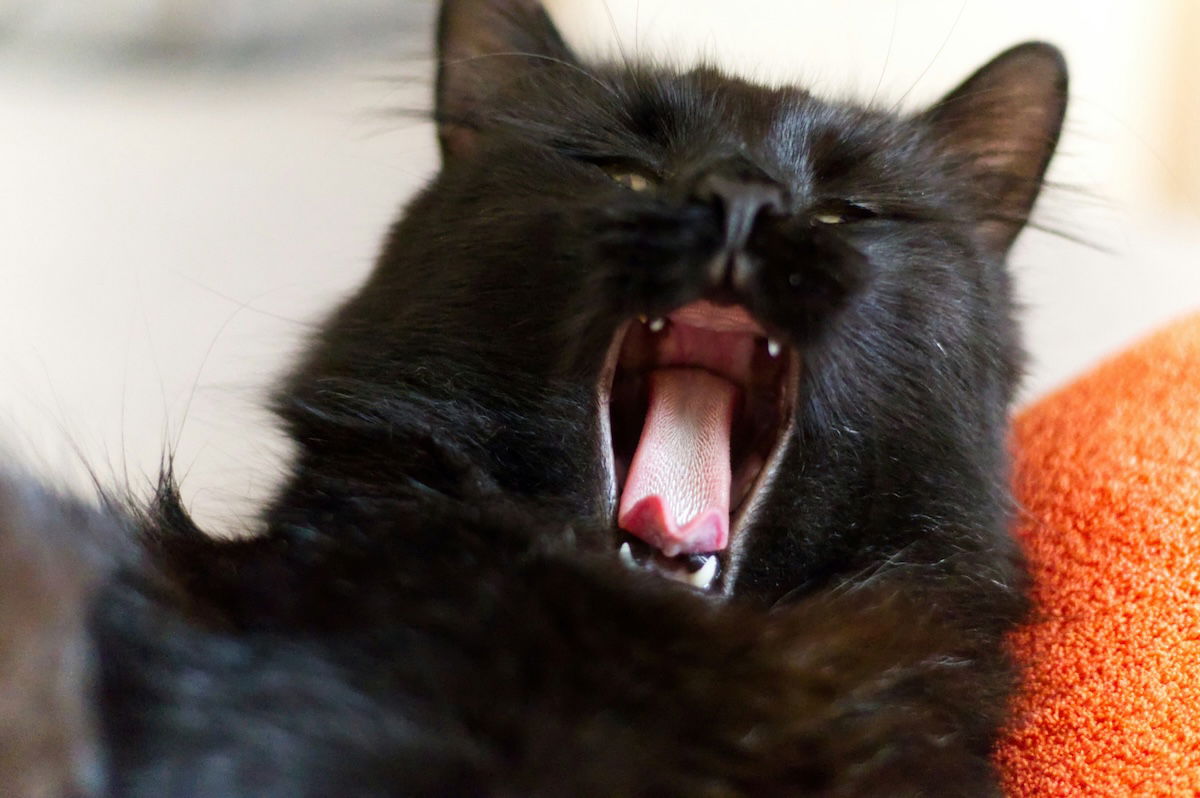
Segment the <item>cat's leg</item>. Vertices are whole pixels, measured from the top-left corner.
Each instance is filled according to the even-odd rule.
[[[104,771],[90,699],[90,675],[93,657],[87,627],[91,599],[98,585],[118,560],[124,536],[118,521],[79,503],[47,492],[26,479],[0,477],[0,786],[0,792],[13,798],[55,798],[97,795],[103,787]]]
[[[452,683],[487,685],[483,690],[439,693],[454,713],[480,720],[476,727],[501,730],[471,738],[469,747],[505,750],[480,783],[540,785],[539,795],[623,795],[865,798],[869,796],[999,798],[1002,793],[992,754],[1015,677],[1001,640],[1020,601],[1008,587],[954,582],[928,566],[843,580],[768,612],[736,602],[712,603],[661,585],[649,574],[608,573],[572,561],[534,558],[518,568],[461,581],[464,591],[479,583],[504,598],[482,624],[474,612],[450,616],[476,652],[456,680],[449,665],[426,666]]]
[[[941,611],[950,602],[968,603],[972,599],[955,590],[940,591],[905,580],[884,580],[865,586],[848,585],[796,606],[786,624],[799,626],[795,650],[808,660],[805,672],[816,677],[813,684],[823,686],[829,701],[818,701],[814,710],[816,737],[826,739],[828,759],[812,762],[811,769],[828,779],[818,794],[844,796],[957,796],[979,798],[1002,795],[993,753],[1016,676],[997,629],[974,627]]]

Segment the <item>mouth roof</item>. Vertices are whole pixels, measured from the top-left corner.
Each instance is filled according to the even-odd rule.
[[[641,558],[641,565],[656,565],[657,572],[704,589],[711,588],[718,570],[704,561],[715,556],[727,565],[730,546],[772,473],[793,416],[795,354],[767,336],[762,326],[743,308],[698,301],[678,309],[664,318],[635,320],[618,332],[600,392],[609,412],[613,479],[617,492],[617,524],[631,539],[647,545],[653,556]]]

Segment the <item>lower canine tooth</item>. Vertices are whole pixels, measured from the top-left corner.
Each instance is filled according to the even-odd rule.
[[[633,557],[629,543],[625,541],[619,549],[619,556],[623,564],[630,568],[637,569],[637,564]]]
[[[648,326],[651,331],[656,333],[663,330],[665,326],[665,320],[659,316],[649,321]]]
[[[698,588],[703,589],[708,589],[715,577],[717,568],[717,558],[715,555],[710,557],[704,565],[696,572],[688,576],[689,583]]]
[[[768,339],[767,346],[768,355],[773,358],[778,357],[781,351],[781,346],[779,342],[773,339]]]

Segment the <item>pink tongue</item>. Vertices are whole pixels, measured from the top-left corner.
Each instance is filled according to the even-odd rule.
[[[621,527],[668,554],[717,552],[727,546],[731,474],[730,457],[730,432],[739,390],[733,383],[696,368],[669,368],[656,370],[649,375],[649,406],[641,438],[629,469],[620,504],[618,522]]]

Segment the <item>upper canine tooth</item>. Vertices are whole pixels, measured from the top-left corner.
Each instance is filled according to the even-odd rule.
[[[648,326],[651,331],[656,333],[662,331],[665,326],[665,320],[659,316],[649,321]]]
[[[688,576],[688,580],[692,586],[702,589],[708,589],[712,583],[715,577],[717,568],[717,557],[714,555],[709,557],[703,566],[696,572]]]
[[[768,339],[767,344],[767,349],[769,356],[773,358],[778,357],[781,351],[781,346],[779,342],[774,339]]]
[[[638,314],[637,318],[640,322],[644,324],[648,322],[648,317],[644,314]]]
[[[637,564],[632,554],[630,546],[628,542],[624,542],[619,549],[619,556],[623,564],[631,568],[637,569]]]

